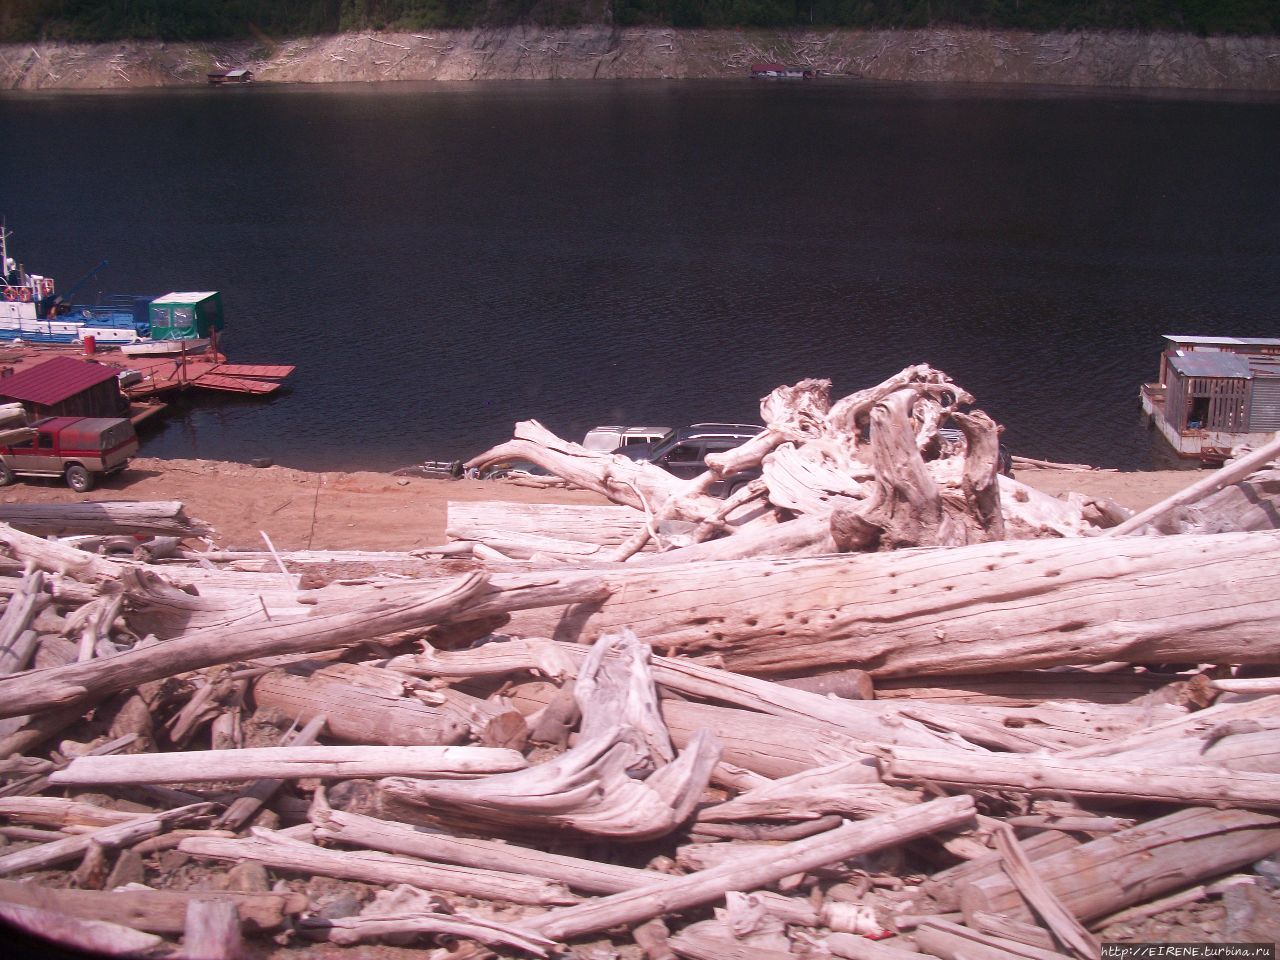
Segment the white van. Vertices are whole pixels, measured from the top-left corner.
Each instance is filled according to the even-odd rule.
[[[606,425],[595,427],[588,431],[584,438],[582,445],[587,450],[602,452],[612,452],[620,448],[637,444],[652,443],[662,439],[672,428],[666,427]]]

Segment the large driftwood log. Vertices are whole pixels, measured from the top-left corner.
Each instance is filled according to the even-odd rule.
[[[1058,899],[1078,918],[1087,921],[1208,877],[1213,877],[1262,858],[1280,848],[1280,817],[1250,811],[1189,808],[1036,861],[1036,871]],[[966,884],[961,890],[960,903],[967,917],[976,911],[1006,914],[1015,919],[1028,920],[1032,915],[1007,875],[998,874]]]
[[[213,532],[208,523],[186,517],[181,501],[96,501],[87,503],[63,504],[0,504],[0,521],[26,532],[43,536],[71,533],[82,534],[206,537]]]
[[[947,549],[790,560],[758,560],[594,572],[611,587],[608,601],[570,611],[535,611],[514,616],[506,633],[584,642],[629,624],[642,639],[665,651],[717,658],[728,670],[766,675],[857,667],[880,676],[956,674],[1112,661],[1263,663],[1280,662],[1280,638],[1271,627],[1280,610],[1280,533],[1270,532],[1152,538],[1096,538],[985,543]]]

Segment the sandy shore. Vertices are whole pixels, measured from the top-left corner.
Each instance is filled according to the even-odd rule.
[[[89,494],[77,494],[58,481],[27,478],[0,492],[4,503],[72,503],[93,500],[182,500],[188,516],[205,520],[216,528],[215,543],[221,547],[263,548],[263,531],[280,550],[323,549],[407,550],[444,543],[447,501],[502,500],[523,502],[604,503],[604,499],[587,492],[533,489],[502,481],[437,480],[364,472],[308,472],[277,466],[262,468],[227,462],[138,458],[125,472],[106,479]],[[1071,491],[1111,498],[1132,509],[1142,509],[1193,483],[1204,474],[1199,471],[1113,472],[1075,472],[1027,469],[1018,473],[1019,480],[1055,496]]]

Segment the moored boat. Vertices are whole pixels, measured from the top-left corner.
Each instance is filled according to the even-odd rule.
[[[145,334],[145,305],[139,308],[137,301],[151,298],[124,298],[135,302],[127,303],[113,301],[102,305],[81,307],[68,304],[57,292],[53,278],[29,272],[7,254],[8,231],[0,225],[0,340],[22,340],[27,342],[68,344],[84,341],[86,336],[103,345],[126,343],[141,339]]]

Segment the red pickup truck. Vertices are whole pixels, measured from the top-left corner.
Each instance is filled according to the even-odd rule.
[[[128,419],[110,418],[52,417],[30,424],[36,435],[27,441],[0,447],[0,486],[12,484],[17,476],[64,477],[68,485],[78,493],[92,490],[98,475],[106,475],[123,469],[137,452],[139,444],[132,424]]]

